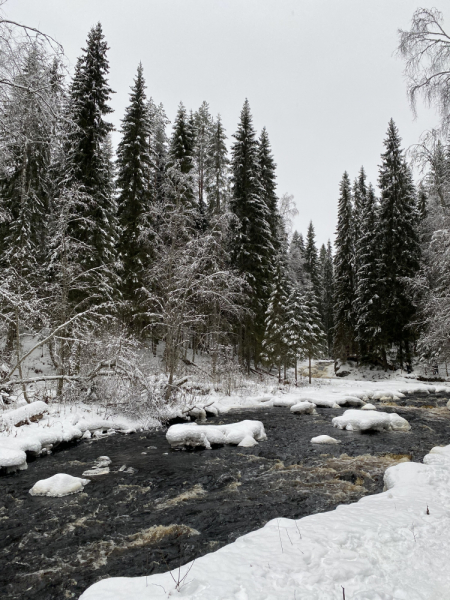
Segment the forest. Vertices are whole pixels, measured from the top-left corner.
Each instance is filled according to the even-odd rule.
[[[349,360],[387,370],[412,369],[416,360],[445,365],[449,357],[450,146],[446,143],[448,127],[448,71],[433,77],[450,50],[437,10],[417,10],[411,30],[400,33],[399,53],[404,57],[412,105],[420,95],[441,109],[442,123],[406,153],[394,120],[388,122],[376,186],[368,182],[363,166],[353,181],[346,171],[336,184],[338,212],[335,242],[317,247],[312,221],[304,234],[291,229],[296,210],[292,195],[277,193],[276,166],[267,130],[255,131],[249,101],[245,99],[234,134],[227,136],[220,115],[213,116],[206,101],[197,109],[187,109],[181,101],[172,122],[147,90],[143,65],[137,65],[116,149],[111,140],[108,45],[99,22],[91,28],[72,75],[68,72],[61,46],[44,33],[3,19],[1,24],[0,151],[0,388],[6,396],[12,385],[21,385],[26,400],[29,383],[46,382],[56,386],[57,396],[92,398],[100,388],[103,394],[121,394],[127,401],[164,403],[178,390],[183,365],[195,365],[196,355],[207,357],[210,377],[219,384],[230,370],[275,376],[280,381],[297,381],[297,361],[325,358],[334,359],[338,368]],[[51,356],[54,374],[25,376],[21,367],[32,352],[45,348]],[[149,372],[146,364],[160,352],[160,371]],[[421,169],[421,178],[414,182],[411,158]]]

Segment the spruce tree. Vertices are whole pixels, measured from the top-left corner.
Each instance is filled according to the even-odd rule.
[[[354,254],[352,220],[352,202],[350,180],[346,171],[340,183],[340,195],[338,207],[338,221],[336,237],[335,270],[334,288],[335,294],[334,319],[334,355],[344,361],[354,352],[355,322],[355,312],[354,301],[355,297],[354,280],[354,270],[353,266]]]
[[[278,209],[278,199],[276,193],[276,165],[273,158],[270,142],[266,128],[264,127],[259,138],[258,153],[259,178],[263,193],[263,199],[267,207],[272,238],[272,243],[275,249],[279,248],[281,243],[280,237],[280,217]]]
[[[327,246],[323,245],[320,252],[321,260],[321,288],[322,286],[321,302],[323,326],[326,338],[326,344],[329,358],[333,355],[333,340],[334,314],[334,283],[333,260],[331,243],[329,240]]]
[[[292,287],[288,272],[287,259],[285,252],[281,251],[277,257],[274,272],[272,287],[265,319],[265,331],[263,343],[263,358],[271,367],[274,363],[278,368],[279,378],[281,382],[281,367],[284,366],[284,378],[286,378],[286,372],[291,354],[288,340],[289,324],[289,302]]]
[[[316,294],[312,286],[309,286],[305,294],[304,303],[305,311],[304,332],[303,336],[304,344],[304,355],[308,358],[309,368],[309,383],[311,383],[311,363],[312,359],[320,358],[323,354],[326,344],[326,337],[323,329],[322,320]]]
[[[153,165],[151,186],[153,191],[153,199],[156,204],[162,204],[165,199],[165,192],[166,176],[169,160],[169,143],[166,131],[169,121],[167,117],[162,104],[156,106],[150,97],[147,107],[150,121],[150,138],[149,145],[152,150]]]
[[[166,171],[166,190],[167,196],[177,202],[181,201],[188,207],[199,206],[196,200],[194,174],[194,155],[195,133],[193,121],[193,115],[189,116],[182,102],[180,103],[174,123],[169,145],[169,160],[168,167]]]
[[[249,368],[252,355],[258,362],[264,330],[264,321],[270,290],[274,251],[270,226],[270,212],[264,200],[264,193],[259,177],[258,143],[256,139],[248,100],[245,100],[232,149],[232,196],[230,202],[230,209],[235,218],[233,236],[233,262],[235,267],[246,277],[250,291],[249,306],[253,313],[253,317],[246,320],[242,337],[242,351],[243,357]]]
[[[203,102],[199,109],[194,115],[194,126],[195,130],[193,150],[193,160],[196,178],[197,196],[197,202],[200,212],[206,214],[207,162],[208,143],[211,135],[212,123],[212,118],[209,111],[209,107],[207,102]]]
[[[376,362],[380,358],[379,354],[382,343],[382,330],[379,277],[377,225],[378,227],[378,209],[374,189],[370,184],[361,212],[360,236],[357,242],[357,254],[359,258],[358,275],[358,282],[355,301],[357,319],[356,324],[357,335],[362,361]]]
[[[72,187],[84,194],[86,201],[79,219],[74,219],[71,224],[71,235],[85,246],[86,251],[81,259],[85,267],[98,269],[98,273],[103,272],[101,268],[106,265],[110,266],[109,276],[98,283],[106,295],[112,295],[111,282],[113,275],[111,268],[116,258],[117,224],[116,214],[117,206],[114,198],[113,169],[109,135],[114,127],[104,118],[113,111],[108,104],[112,91],[108,83],[109,64],[106,56],[108,48],[99,22],[88,34],[86,47],[77,62],[71,87],[69,104],[70,116],[75,126],[69,133],[66,167],[62,183],[63,187]]]
[[[117,153],[118,218],[120,233],[118,248],[122,267],[122,287],[124,299],[136,299],[143,285],[143,273],[149,266],[151,255],[148,241],[143,234],[145,228],[152,196],[151,178],[152,160],[152,150],[149,143],[151,135],[150,126],[150,117],[147,104],[142,66],[140,63],[130,96],[130,104],[126,109],[121,129],[121,140],[118,146]]]
[[[359,266],[358,261],[359,261],[357,249],[357,245],[361,232],[361,222],[363,218],[362,212],[364,203],[366,202],[367,190],[366,179],[366,175],[363,167],[361,167],[358,177],[355,179],[353,187],[353,206],[352,225],[353,229],[354,265],[355,289],[357,285],[357,275]]]
[[[314,290],[318,298],[320,297],[320,273],[317,247],[315,241],[315,233],[313,223],[311,221],[308,227],[305,245],[304,255],[305,263],[305,269],[308,274]]]
[[[306,271],[304,254],[305,250],[302,236],[296,230],[292,237],[289,249],[289,267],[292,280],[302,289],[303,289],[309,280],[309,276]]]
[[[410,362],[411,346],[414,332],[409,326],[414,315],[415,309],[404,278],[413,277],[418,270],[420,253],[418,229],[418,214],[411,172],[405,161],[400,145],[401,141],[395,122],[391,119],[388,126],[387,136],[384,142],[385,151],[382,155],[378,184],[381,192],[379,213],[378,244],[380,249],[379,260],[379,275],[385,344],[384,352],[388,345],[394,344],[397,348],[399,364],[403,367],[404,361]],[[384,353],[384,360],[386,365],[386,358]]]
[[[208,212],[211,214],[218,214],[223,212],[229,200],[230,190],[230,180],[228,152],[226,144],[227,139],[220,115],[218,115],[216,120],[212,125],[209,138],[206,156],[206,189],[208,201]]]
[[[298,378],[297,366],[298,360],[306,357],[306,343],[305,334],[307,318],[307,308],[305,304],[305,296],[304,289],[299,285],[294,283],[291,287],[291,293],[288,299],[286,316],[287,322],[286,340],[288,348],[291,363],[293,363],[295,371],[295,382]]]

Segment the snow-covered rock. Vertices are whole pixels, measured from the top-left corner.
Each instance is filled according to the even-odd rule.
[[[361,410],[377,410],[376,406],[370,403],[368,403],[361,407]]]
[[[379,431],[385,430],[404,431],[409,431],[411,428],[407,420],[394,413],[386,413],[384,412],[355,410],[351,409],[346,411],[343,415],[333,418],[332,423],[334,427],[351,431],[366,431],[370,430]]]
[[[265,440],[266,436],[263,423],[259,421],[245,420],[240,422],[226,425],[198,425],[197,423],[181,424],[177,424],[170,427],[166,434],[166,438],[172,447],[190,446],[195,447],[203,447],[210,449],[211,445],[228,444],[238,445],[247,437],[251,437],[257,441]]]
[[[33,496],[41,496],[60,497],[76,493],[82,491],[89,482],[89,480],[71,476],[71,475],[60,473],[49,478],[39,481],[30,489],[29,493]]]
[[[341,442],[340,441],[330,436],[326,435],[321,435],[319,436],[313,437],[310,441],[315,444],[338,444]]]
[[[375,391],[370,399],[376,401],[385,400],[392,400],[394,396],[394,393],[388,390],[382,390],[378,391]]]
[[[187,413],[190,418],[195,419],[201,421],[205,421],[206,419],[206,412],[204,408],[200,407],[192,407],[194,408],[190,409],[188,413]]]
[[[345,397],[337,399],[336,402],[341,406],[347,406],[360,407],[364,405],[365,403],[361,398],[354,396],[345,396]]]
[[[290,412],[297,414],[317,414],[315,410],[316,405],[314,403],[307,401],[302,401],[290,407]]]
[[[281,397],[283,398],[275,398],[273,401],[273,406],[276,407],[287,407],[289,408],[293,406],[299,402],[299,400],[294,398],[285,398]]]
[[[252,436],[248,435],[243,438],[243,440],[237,445],[240,447],[252,447],[259,444],[258,443]]]
[[[332,399],[318,397],[314,398],[308,397],[304,397],[297,399],[296,403],[305,402],[309,402],[314,403],[317,407],[336,408],[340,407],[336,400]]]

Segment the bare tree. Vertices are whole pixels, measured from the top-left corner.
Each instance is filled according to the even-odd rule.
[[[417,101],[420,96],[429,105],[435,106],[440,114],[442,132],[447,133],[450,126],[450,35],[443,29],[443,14],[435,8],[418,8],[413,15],[410,30],[399,30],[400,40],[398,52],[406,61],[405,73],[408,85],[408,94],[413,112],[416,114]]]

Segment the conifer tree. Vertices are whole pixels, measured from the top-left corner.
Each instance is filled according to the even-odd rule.
[[[305,350],[306,341],[305,338],[305,333],[307,317],[307,308],[305,305],[305,294],[303,289],[299,285],[294,283],[291,287],[291,293],[288,299],[286,316],[287,322],[286,333],[286,337],[290,361],[293,363],[295,371],[295,380],[297,383],[298,375],[297,366],[298,360],[306,357]]]
[[[376,199],[373,187],[370,185],[361,210],[360,235],[357,241],[358,269],[358,282],[356,290],[355,304],[357,320],[356,325],[357,335],[362,361],[378,361],[382,341],[381,334],[381,314],[378,255],[378,239],[377,232],[378,220]]]
[[[147,107],[150,123],[150,138],[149,145],[152,150],[153,165],[152,174],[152,181],[153,199],[156,204],[164,203],[165,195],[166,172],[168,167],[169,157],[168,139],[166,129],[169,122],[162,104],[156,106],[150,97]]]
[[[281,251],[277,257],[275,266],[272,286],[266,313],[265,326],[265,331],[263,343],[263,355],[264,359],[270,366],[274,364],[278,367],[279,379],[281,382],[281,367],[284,366],[284,378],[286,378],[286,371],[289,361],[292,356],[290,349],[288,337],[289,328],[289,302],[292,288],[290,279],[288,273],[287,258],[285,252]]]
[[[305,250],[302,236],[296,230],[292,237],[289,249],[289,267],[292,280],[302,289],[304,288],[309,281],[309,276],[306,271],[304,254]]]
[[[199,109],[194,115],[195,140],[193,148],[193,160],[196,178],[197,196],[197,201],[200,212],[206,214],[207,162],[208,143],[211,135],[212,123],[212,118],[209,111],[209,107],[207,102],[203,102]]]
[[[249,368],[252,355],[258,361],[264,330],[265,315],[270,289],[274,251],[271,239],[270,214],[264,199],[264,194],[259,177],[258,147],[248,101],[246,100],[243,107],[232,150],[232,196],[230,202],[230,209],[235,218],[233,237],[233,264],[247,279],[250,289],[250,306],[254,316],[246,321],[242,339],[242,354]]]
[[[359,265],[358,266],[359,257],[358,259],[357,245],[361,232],[361,222],[363,218],[362,212],[364,203],[365,203],[367,194],[366,175],[363,167],[361,167],[358,178],[355,179],[353,187],[353,204],[352,225],[353,229],[354,265],[355,289],[357,285],[357,276]]]
[[[180,103],[174,123],[169,146],[169,161],[168,168],[166,172],[166,191],[169,197],[175,197],[190,207],[197,205],[196,200],[194,176],[194,164],[193,160],[195,137],[195,132],[193,122],[193,116],[188,116],[186,109],[182,103]]]
[[[415,309],[403,278],[412,277],[418,270],[420,253],[418,229],[418,215],[414,188],[410,170],[405,161],[400,144],[401,140],[395,123],[391,118],[388,127],[387,136],[384,142],[385,147],[379,173],[380,200],[378,242],[380,250],[379,259],[379,276],[382,299],[383,327],[386,345],[395,344],[398,349],[398,359],[401,366],[410,361],[411,343],[414,331],[407,326],[413,317]]]
[[[69,133],[68,155],[62,184],[64,188],[75,187],[87,199],[79,219],[74,219],[71,224],[71,235],[85,246],[86,251],[80,259],[87,269],[93,268],[104,274],[102,267],[106,265],[113,266],[116,257],[117,225],[116,213],[117,207],[113,194],[113,167],[109,135],[114,127],[104,118],[113,111],[108,103],[112,92],[108,82],[109,63],[106,55],[108,48],[99,22],[88,34],[86,47],[77,62],[70,91],[69,112],[75,126]],[[98,282],[106,295],[112,295],[111,282],[114,273],[110,268],[108,277]]]
[[[333,353],[333,334],[334,318],[333,314],[334,310],[334,283],[333,260],[331,243],[329,239],[326,249],[322,244],[320,255],[321,257],[321,287],[322,289],[321,302],[323,326],[326,338],[326,345],[329,358]]]
[[[144,239],[143,233],[152,197],[151,170],[153,166],[152,151],[149,143],[151,135],[150,126],[150,117],[147,104],[142,66],[140,63],[130,96],[130,103],[125,112],[121,130],[122,137],[117,150],[117,186],[119,190],[118,201],[118,218],[120,233],[118,248],[122,265],[122,287],[124,299],[137,299],[136,295],[143,286],[143,272],[148,268],[151,256],[148,240]]]
[[[263,192],[263,198],[268,210],[268,217],[272,238],[272,242],[274,249],[279,249],[281,241],[279,238],[280,234],[280,217],[278,209],[278,199],[276,193],[276,165],[273,158],[270,142],[266,128],[264,127],[259,138],[258,151],[258,156],[259,176],[260,182]]]
[[[319,266],[318,253],[315,241],[315,233],[313,223],[311,221],[308,227],[305,245],[304,255],[306,272],[308,273],[311,282],[318,299],[320,299],[320,279]]]
[[[209,138],[206,156],[206,187],[208,202],[208,212],[217,214],[223,212],[229,200],[230,190],[230,181],[228,152],[226,144],[227,139],[220,115],[218,115],[216,120],[212,125]]]
[[[304,301],[305,312],[304,331],[303,335],[304,345],[304,355],[308,358],[309,366],[309,383],[311,383],[311,363],[312,359],[320,358],[323,354],[326,343],[326,338],[322,324],[322,319],[319,308],[316,294],[311,285],[306,291]]]
[[[355,295],[353,262],[354,256],[352,220],[352,203],[350,182],[349,175],[345,171],[340,184],[340,195],[338,207],[338,220],[336,241],[334,290],[335,290],[334,325],[334,345],[335,356],[345,361],[354,351],[354,337],[355,325],[354,302]]]

